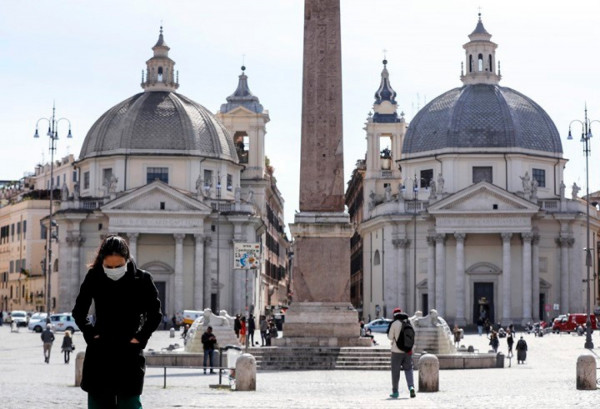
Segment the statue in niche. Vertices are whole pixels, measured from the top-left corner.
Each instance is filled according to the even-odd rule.
[[[61,190],[61,200],[63,201],[67,201],[68,199],[69,191],[66,183],[63,183]]]
[[[388,185],[385,188],[385,202],[390,202],[392,199],[391,185],[390,184],[386,184]]]
[[[559,189],[560,198],[561,200],[565,199],[566,195],[565,197],[566,186],[564,182],[565,181],[561,181]]]
[[[538,179],[533,179],[531,185],[531,198],[537,200],[537,193],[539,184],[537,180]]]
[[[117,188],[118,178],[113,174],[111,174],[111,177],[110,177],[108,189],[109,193],[115,193]]]
[[[75,200],[79,200],[80,196],[80,187],[79,182],[75,182],[74,184],[74,188],[73,195]]]
[[[525,175],[520,177],[522,181],[524,196],[525,194],[525,198],[529,198],[531,195],[531,179],[528,173],[528,171],[526,171]]]
[[[437,185],[437,189],[440,194],[442,194],[444,189],[444,185],[445,181],[443,177],[441,171],[439,174],[438,172]]]
[[[376,201],[376,196],[373,190],[372,189],[369,195],[369,202],[368,207],[369,205],[369,210],[371,210],[375,207]]]
[[[436,184],[434,180],[430,180],[429,189],[430,192],[429,199],[436,199],[437,197],[437,195]]]
[[[578,194],[581,189],[575,182],[574,182],[572,186],[572,200],[577,200],[578,198]]]
[[[254,194],[253,190],[249,190],[246,198],[246,202],[251,203],[253,203],[253,198]]]
[[[398,201],[401,202],[404,200],[403,193],[404,195],[404,185],[401,183],[399,183],[398,186]]]
[[[239,187],[236,187],[234,193],[234,197],[235,203],[240,203],[241,199],[241,187],[237,186]]]

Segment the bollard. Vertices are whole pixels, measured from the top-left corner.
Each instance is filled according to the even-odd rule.
[[[170,338],[174,338],[175,336],[175,330],[172,326],[170,329]]]
[[[423,354],[419,360],[419,392],[439,392],[439,360],[434,354]]]
[[[236,371],[235,375],[236,381],[236,391],[256,391],[256,376],[257,370],[255,357],[250,354],[244,353],[237,358],[236,365]]]
[[[504,364],[505,358],[504,354],[502,352],[498,352],[496,358],[496,368],[504,368]]]
[[[579,390],[596,390],[596,361],[594,356],[590,355],[580,355],[577,360],[576,369],[576,388]]]
[[[75,363],[75,386],[77,387],[81,385],[82,376],[84,359],[85,357],[85,351],[81,351],[77,353]]]

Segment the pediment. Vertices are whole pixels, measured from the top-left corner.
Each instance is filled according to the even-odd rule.
[[[207,205],[185,194],[161,181],[155,181],[149,184],[125,194],[103,206],[102,210],[107,213],[136,212],[136,213],[159,212],[198,212],[208,214],[211,212],[211,208]],[[164,203],[164,209],[161,209],[161,203]]]
[[[523,214],[533,214],[539,212],[539,206],[512,193],[486,182],[479,182],[436,203],[429,206],[428,211],[431,215],[454,214],[480,214],[484,213],[503,214],[512,214],[516,213]]]

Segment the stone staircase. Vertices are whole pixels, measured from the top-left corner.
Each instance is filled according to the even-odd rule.
[[[255,357],[258,370],[378,370],[390,370],[390,348],[354,347],[331,348],[327,347],[312,348],[292,347],[253,347],[246,351]]]

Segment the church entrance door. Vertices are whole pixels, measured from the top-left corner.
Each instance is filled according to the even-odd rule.
[[[490,323],[495,323],[494,310],[494,283],[486,282],[474,282],[473,301],[473,322],[475,325],[480,317],[485,321],[485,319],[489,319]]]

